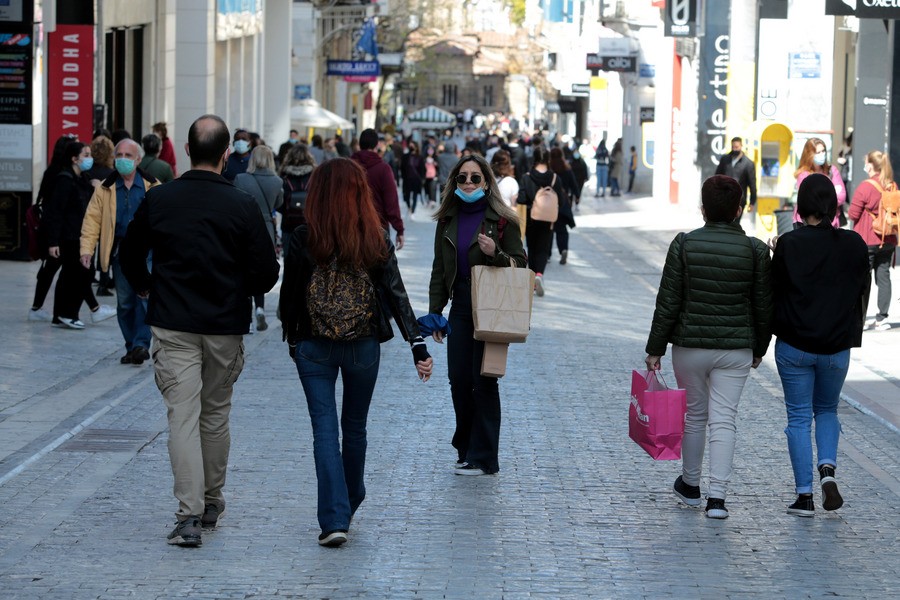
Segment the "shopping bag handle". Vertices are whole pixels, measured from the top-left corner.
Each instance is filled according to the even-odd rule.
[[[649,370],[647,374],[646,381],[649,388],[651,377],[655,377],[659,379],[660,382],[664,385],[666,389],[671,389],[666,382],[663,377],[661,369],[657,370]]]

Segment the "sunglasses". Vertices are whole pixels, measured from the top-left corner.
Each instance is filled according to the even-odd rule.
[[[456,183],[459,185],[463,185],[469,182],[476,185],[482,183],[483,179],[482,175],[479,173],[474,173],[471,175],[471,179],[467,179],[467,175],[461,173],[456,176]]]

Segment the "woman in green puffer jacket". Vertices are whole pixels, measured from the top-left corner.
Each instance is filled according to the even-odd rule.
[[[725,501],[726,488],[732,473],[737,409],[742,390],[751,368],[758,366],[770,343],[773,311],[769,250],[761,241],[746,235],[739,225],[742,210],[740,185],[732,178],[719,174],[706,180],[702,188],[702,209],[705,227],[675,237],[669,248],[660,284],[651,330],[646,348],[648,369],[658,370],[668,344],[673,343],[672,362],[678,384],[687,393],[687,411],[682,449],[683,469],[674,486],[675,494],[688,505],[700,506],[700,479],[707,424],[709,428],[710,483],[706,511],[707,517],[723,519],[728,517]]]

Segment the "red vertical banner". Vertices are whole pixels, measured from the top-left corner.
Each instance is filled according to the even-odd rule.
[[[53,145],[60,136],[66,134],[76,134],[81,141],[88,143],[91,139],[93,128],[93,97],[94,25],[67,25],[59,24],[54,32],[48,34],[48,83],[47,114],[48,154],[52,152]]]
[[[671,137],[669,192],[670,203],[678,203],[679,197],[679,184],[682,169],[680,164],[684,159],[683,153],[684,139],[684,126],[681,107],[682,93],[682,57],[673,51],[672,76],[672,104]],[[675,43],[673,38],[673,47]]]

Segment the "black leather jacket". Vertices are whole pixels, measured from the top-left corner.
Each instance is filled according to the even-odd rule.
[[[300,340],[312,338],[306,294],[315,264],[306,247],[308,232],[306,225],[300,225],[292,233],[285,262],[284,273],[279,302],[280,319],[283,327],[283,339],[293,346]],[[376,287],[378,308],[373,326],[380,343],[392,339],[394,334],[390,322],[390,317],[394,318],[405,341],[411,343],[420,336],[419,326],[409,301],[400,273],[394,247],[387,232],[385,232],[385,242],[388,248],[388,256],[386,262],[369,270],[369,275]]]

